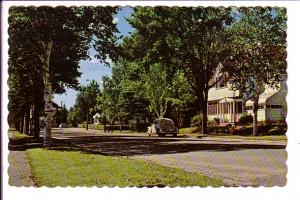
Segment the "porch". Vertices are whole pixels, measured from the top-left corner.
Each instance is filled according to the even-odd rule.
[[[207,108],[208,114],[208,118],[209,120],[213,120],[215,118],[219,118],[221,124],[224,123],[233,123],[238,122],[239,119],[244,110],[244,103],[243,99],[231,98],[224,98],[217,101],[212,101],[208,102]]]

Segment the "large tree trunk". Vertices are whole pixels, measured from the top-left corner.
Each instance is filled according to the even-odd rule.
[[[258,120],[257,116],[258,108],[259,97],[259,93],[257,92],[253,98],[253,136],[257,136],[258,134],[257,128],[258,126]]]
[[[20,128],[19,132],[22,133],[23,133],[24,123],[24,113],[22,112],[20,116]]]
[[[15,129],[18,131],[20,131],[20,122],[19,117],[14,117],[14,122],[15,120],[14,124],[15,122]]]
[[[205,108],[203,109],[202,110],[202,114],[201,112],[202,116],[202,134],[207,134],[207,108]],[[205,107],[207,106],[203,104],[204,107]]]
[[[208,89],[204,91],[204,95],[202,96],[201,94],[202,98],[200,102],[202,118],[202,134],[206,134],[208,133],[207,130],[207,103],[208,93]]]
[[[39,138],[40,136],[40,132],[39,117],[40,109],[38,104],[37,101],[33,108],[33,137],[35,138]]]
[[[30,111],[28,108],[26,111],[24,121],[25,119],[24,124],[24,133],[27,135],[29,135],[29,127],[30,129],[29,125],[30,115]]]
[[[44,78],[44,83],[45,89],[44,94],[45,108],[44,106],[45,116],[46,114],[45,119],[44,138],[44,146],[50,146],[51,144],[51,123],[53,115],[52,104],[52,87],[50,79],[50,58],[52,47],[53,41],[50,41],[46,43],[43,43],[43,45],[45,49],[45,53],[43,59],[44,63],[43,67],[44,71],[44,75],[43,80]]]
[[[89,121],[88,123],[89,119],[89,113],[88,112],[90,111],[87,111],[86,120],[86,130],[88,130],[88,125]]]
[[[30,106],[30,112],[29,110],[30,115],[28,116],[30,116],[29,123],[29,135],[32,136],[33,136],[33,105]]]

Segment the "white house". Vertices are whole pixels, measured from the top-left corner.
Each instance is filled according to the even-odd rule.
[[[208,93],[208,119],[212,120],[215,118],[219,118],[221,123],[233,123],[238,121],[242,114],[246,112],[249,114],[253,115],[252,110],[253,102],[244,94],[242,94],[238,91],[234,91],[230,90],[230,81],[228,81],[223,77],[216,83],[215,87],[211,88]],[[287,112],[287,106],[285,97],[287,93],[287,87],[285,82],[279,83],[279,89],[273,89],[269,87],[266,87],[264,92],[260,95],[259,100],[258,121],[277,121],[284,120]],[[215,80],[219,79],[217,74],[214,79]]]

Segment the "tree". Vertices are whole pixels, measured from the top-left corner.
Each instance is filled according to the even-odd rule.
[[[156,64],[151,65],[148,73],[144,73],[142,76],[142,80],[144,84],[144,88],[146,96],[150,103],[150,111],[153,110],[156,114],[158,118],[163,118],[167,110],[168,104],[170,102],[171,94],[171,82],[167,82],[167,74],[166,72],[160,64],[156,63]]]
[[[32,51],[26,51],[18,57],[27,60],[26,54],[30,53],[33,60],[40,63],[32,66],[38,66],[38,70],[42,76],[44,105],[44,113],[46,117],[46,124],[44,132],[44,145],[50,145],[51,141],[52,95],[52,93],[56,91],[60,92],[64,91],[63,86],[57,79],[61,79],[69,86],[76,86],[77,84],[75,76],[79,75],[77,70],[79,61],[81,59],[87,58],[87,52],[91,44],[97,49],[98,53],[96,57],[104,61],[109,53],[114,53],[114,44],[117,38],[114,32],[117,32],[116,26],[113,22],[113,16],[117,11],[117,7],[64,7],[60,6],[55,8],[43,6],[41,7],[11,7],[9,12],[10,16],[9,22],[10,26],[10,37],[14,38],[11,42],[16,43],[12,47],[19,47],[31,49]],[[56,74],[54,68],[59,63],[60,68],[56,69],[60,72]],[[16,54],[15,48],[10,48],[12,54]],[[74,75],[68,76],[69,73]]]
[[[260,94],[264,92],[266,87],[278,87],[280,82],[286,80],[286,58],[287,54],[286,49],[286,11],[284,8],[256,7],[254,8],[240,8],[235,11],[238,20],[229,27],[228,28],[228,50],[231,56],[225,64],[225,69],[229,74],[232,80],[232,89],[241,91],[251,97],[253,101],[253,134],[254,136],[258,135],[257,128],[257,115],[259,98]]]
[[[62,123],[67,123],[68,111],[65,105],[62,105],[64,106],[57,111],[55,116],[56,124],[59,125]]]
[[[71,106],[69,113],[68,111],[67,121],[70,125],[71,123],[73,127],[77,127],[79,122],[80,122],[80,113],[79,109],[75,106],[73,106],[72,108]]]
[[[94,80],[92,80],[89,85],[85,86],[81,86],[79,89],[79,93],[77,94],[75,106],[79,109],[79,112],[83,115],[81,116],[86,116],[86,130],[88,130],[88,125],[90,117],[88,117],[92,114],[95,114],[95,107],[97,103],[97,98],[100,94],[100,88],[98,83]]]
[[[182,127],[184,123],[183,121],[184,117],[182,115],[192,108],[193,110],[196,99],[195,95],[193,95],[192,90],[182,70],[178,70],[174,77],[172,81],[172,89],[171,94],[172,92],[171,103],[172,107],[175,109],[176,115],[176,123],[178,128]]]
[[[130,37],[135,38],[126,43],[125,49],[133,49],[123,56],[135,59],[149,66],[158,60],[167,68],[168,72],[174,72],[177,68],[181,68],[184,72],[187,80],[191,88],[199,103],[198,107],[203,117],[202,126],[202,133],[207,134],[207,106],[208,90],[216,84],[210,82],[220,63],[222,63],[227,57],[224,51],[225,44],[225,27],[231,23],[232,19],[230,12],[231,8],[195,7],[136,7],[133,16],[129,21],[135,30]]]

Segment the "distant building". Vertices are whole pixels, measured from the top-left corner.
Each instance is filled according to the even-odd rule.
[[[93,116],[94,124],[100,124],[100,119],[101,115],[98,113],[97,113]]]

